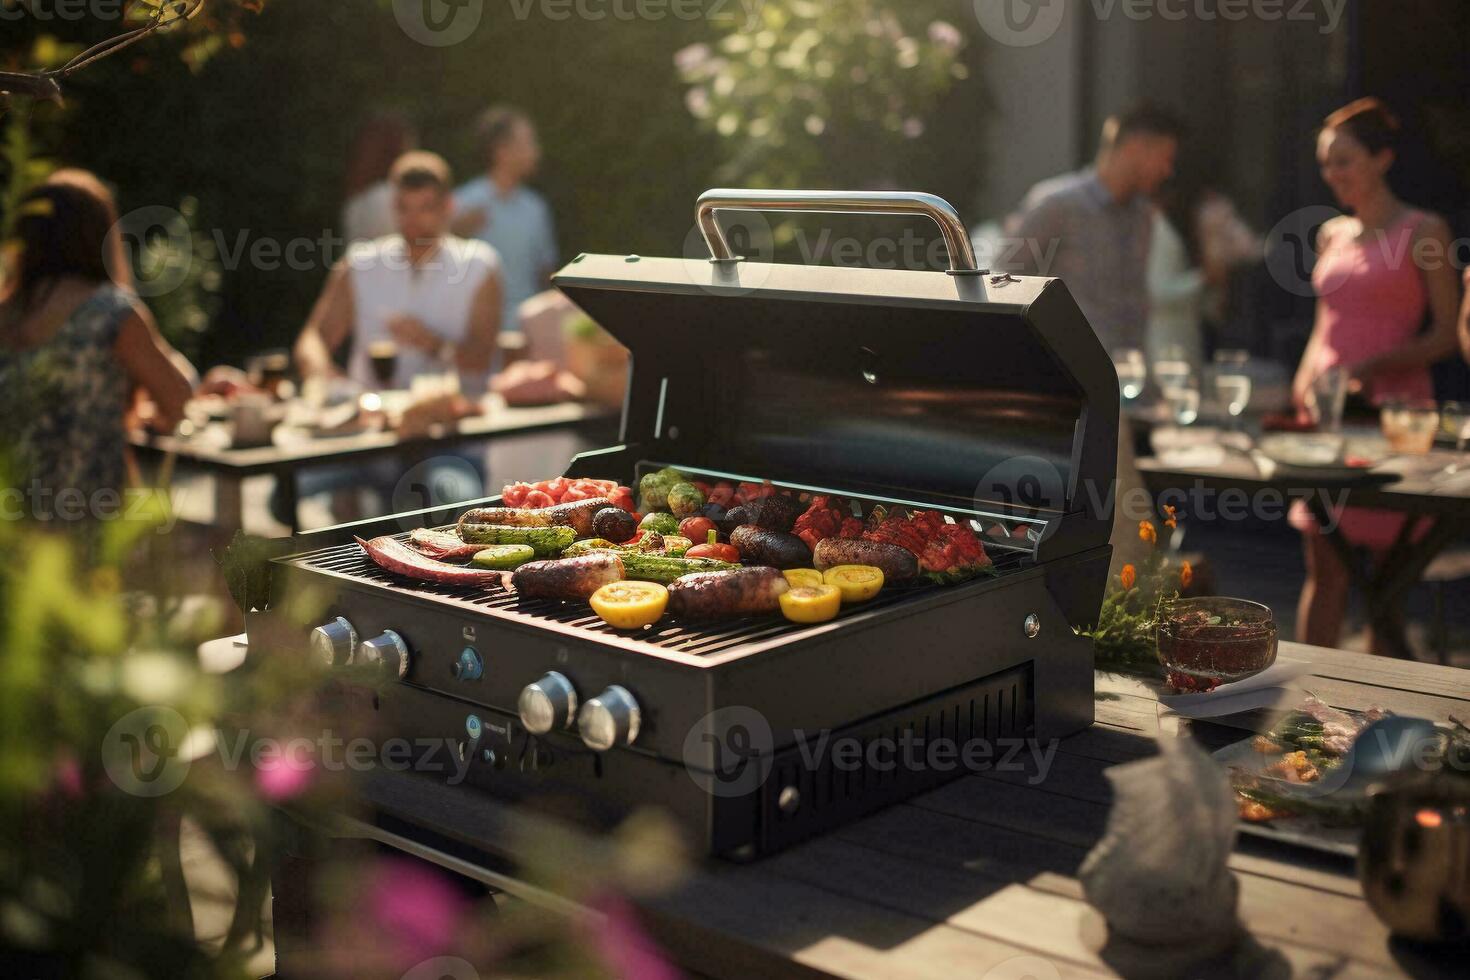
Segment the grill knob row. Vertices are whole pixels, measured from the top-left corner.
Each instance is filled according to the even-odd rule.
[[[313,656],[321,664],[328,667],[342,666],[349,662],[357,646],[357,633],[349,621],[342,617],[338,617],[333,621],[313,629],[310,639],[310,644]]]
[[[569,679],[559,672],[551,671],[523,689],[518,700],[518,712],[523,725],[531,734],[544,735],[554,731],[571,728],[574,722],[584,743],[594,751],[603,752],[618,746],[631,744],[638,736],[641,720],[641,709],[633,695],[625,688],[613,684],[596,697],[580,705],[577,693]]]
[[[556,730],[570,727],[577,713],[578,697],[575,689],[569,680],[559,672],[552,671],[524,688],[518,697],[518,713],[524,727],[533,734],[544,735]]]
[[[355,662],[360,665],[378,665],[385,675],[401,680],[405,678],[408,672],[410,656],[406,643],[400,635],[392,630],[385,630],[381,635],[373,639],[364,641],[358,647]]]

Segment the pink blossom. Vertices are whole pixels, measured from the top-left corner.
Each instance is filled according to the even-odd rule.
[[[444,954],[453,947],[469,901],[436,871],[420,863],[404,859],[384,860],[371,879],[365,899],[366,920],[372,924],[376,937],[390,956],[401,962],[413,962]]]
[[[657,947],[643,931],[631,906],[621,897],[609,894],[590,904],[604,915],[604,925],[590,937],[593,947],[613,976],[630,980],[679,980],[681,974],[669,964]]]
[[[929,40],[936,45],[951,52],[959,50],[963,43],[963,37],[955,26],[945,21],[937,20],[929,24],[928,31]]]

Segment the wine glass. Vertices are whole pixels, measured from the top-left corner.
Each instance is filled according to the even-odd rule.
[[[1183,348],[1175,346],[1164,349],[1162,356],[1153,365],[1153,372],[1161,390],[1170,388],[1187,386],[1194,373],[1194,367]]]
[[[1191,377],[1182,384],[1172,385],[1163,389],[1164,398],[1176,423],[1181,426],[1188,426],[1194,424],[1200,416],[1201,394],[1197,379]]]
[[[1249,404],[1252,392],[1252,379],[1248,374],[1222,373],[1215,376],[1215,389],[1217,398],[1232,418],[1238,418],[1243,415]]]
[[[1119,380],[1121,393],[1125,401],[1130,403],[1136,401],[1143,393],[1147,377],[1147,365],[1143,352],[1135,348],[1120,348],[1113,351],[1112,357]]]

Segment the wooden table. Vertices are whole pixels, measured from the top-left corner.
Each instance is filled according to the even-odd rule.
[[[1138,975],[1137,963],[1121,948],[1092,941],[1099,923],[1083,898],[1075,870],[1103,831],[1110,804],[1109,766],[1154,754],[1162,717],[1150,686],[1137,680],[1099,674],[1096,726],[1062,742],[1047,778],[1031,786],[1029,773],[974,774],[752,865],[704,862],[677,892],[638,904],[650,934],[680,966],[699,976],[715,977],[1021,978]],[[1230,863],[1241,885],[1240,915],[1249,935],[1229,969],[1191,971],[1190,976],[1462,976],[1463,962],[1395,942],[1364,902],[1351,863],[1342,859],[1242,838]],[[1439,720],[1470,715],[1470,672],[1285,643],[1280,658],[1314,665],[1303,685],[1337,707],[1382,708]],[[463,826],[465,839],[508,828],[535,818],[483,796],[415,778],[415,805],[428,805]],[[462,858],[404,844],[404,849],[548,908],[557,908],[558,898]],[[571,852],[570,860],[596,860],[597,844],[589,841],[588,850]]]
[[[242,526],[241,484],[245,478],[261,475],[275,475],[286,495],[286,505],[293,517],[292,533],[300,529],[295,526],[297,507],[295,475],[298,469],[331,464],[359,464],[375,459],[433,447],[485,441],[548,430],[613,426],[618,414],[602,406],[570,403],[536,407],[507,407],[495,400],[484,415],[466,419],[454,427],[442,426],[420,436],[405,438],[392,431],[363,432],[351,435],[316,438],[303,437],[256,448],[233,448],[214,440],[138,433],[130,435],[131,446],[144,458],[159,460],[171,456],[183,467],[212,474],[216,487],[216,525],[230,531]]]
[[[1206,466],[1172,465],[1153,457],[1137,459],[1137,466],[1150,493],[1161,503],[1178,503],[1170,496],[1193,494],[1197,489],[1217,496],[1228,493],[1259,500],[1263,491],[1282,501],[1304,500],[1321,526],[1333,528],[1326,535],[1366,599],[1370,623],[1387,650],[1402,658],[1413,657],[1399,615],[1405,593],[1419,581],[1428,565],[1447,547],[1470,532],[1470,472],[1448,481],[1436,475],[1451,462],[1470,464],[1462,454],[1438,450],[1426,456],[1393,456],[1371,469],[1365,479],[1343,481],[1271,470],[1270,464],[1245,453],[1230,451],[1219,464]],[[1365,570],[1351,542],[1328,516],[1328,499],[1334,507],[1341,505],[1389,510],[1428,518],[1428,526],[1419,538],[1412,533],[1420,521],[1406,520],[1396,541],[1371,570]],[[1186,505],[1183,509],[1193,521],[1200,518]]]

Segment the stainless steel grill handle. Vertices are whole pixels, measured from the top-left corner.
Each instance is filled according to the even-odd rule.
[[[949,272],[953,275],[983,275],[988,271],[979,267],[967,230],[956,209],[944,199],[927,193],[907,192],[790,191],[739,189],[711,189],[700,196],[696,213],[697,221],[714,262],[733,262],[741,259],[733,253],[718,220],[719,210],[739,210],[786,213],[803,212],[887,215],[924,215],[937,224],[945,240],[949,256]]]

